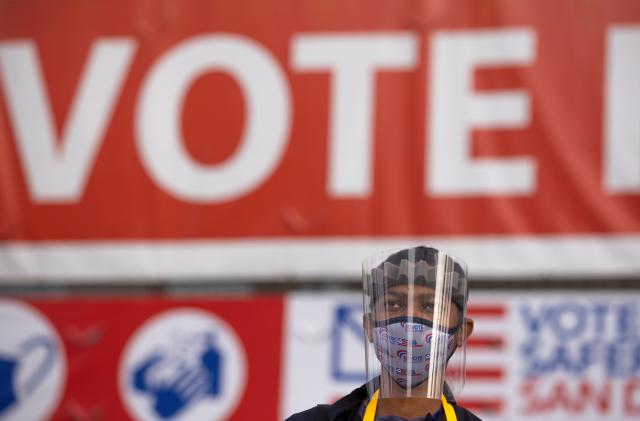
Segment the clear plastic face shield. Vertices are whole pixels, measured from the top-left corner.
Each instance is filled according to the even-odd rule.
[[[366,352],[366,373],[370,397],[379,388],[379,398],[419,397],[439,400],[447,387],[454,394],[460,392],[464,383],[465,373],[466,340],[470,325],[466,321],[467,281],[467,269],[464,263],[436,249],[425,247],[416,247],[394,252],[383,252],[369,257],[363,263],[365,346]]]

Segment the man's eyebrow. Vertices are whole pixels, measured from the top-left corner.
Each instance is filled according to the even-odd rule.
[[[407,293],[406,292],[392,291],[386,291],[386,295],[389,296],[402,297],[406,297],[407,295]]]

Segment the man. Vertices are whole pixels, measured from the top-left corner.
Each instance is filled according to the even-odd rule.
[[[363,261],[363,274],[365,349],[367,383],[331,405],[320,405],[290,417],[287,421],[389,421],[420,420],[475,421],[480,419],[469,411],[456,404],[451,390],[460,391],[464,382],[464,362],[466,351],[466,340],[473,329],[473,320],[466,318],[467,288],[467,271],[463,262],[433,248],[420,246],[391,253],[379,253]],[[452,359],[456,350],[458,359]]]

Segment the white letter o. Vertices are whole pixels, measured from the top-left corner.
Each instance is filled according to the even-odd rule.
[[[137,147],[144,166],[152,178],[172,195],[185,201],[207,203],[230,201],[247,194],[261,185],[272,173],[279,164],[287,145],[290,126],[290,102],[288,86],[284,75],[277,62],[267,50],[248,38],[230,34],[200,36],[186,40],[161,57],[154,65],[142,87],[136,110],[136,121]],[[184,146],[180,125],[181,112],[188,89],[202,74],[213,70],[220,70],[229,73],[238,83],[245,99],[246,119],[240,143],[233,156],[222,163],[207,166],[194,160]]]

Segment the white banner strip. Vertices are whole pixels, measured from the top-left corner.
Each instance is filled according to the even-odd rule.
[[[358,239],[340,238],[304,240],[290,239],[264,239],[151,242],[125,241],[24,242],[4,243],[0,248],[0,283],[51,282],[81,282],[103,280],[128,282],[133,279],[153,283],[163,280],[177,281],[181,280],[224,281],[241,278],[258,280],[335,278],[349,280],[358,279],[361,274],[361,261],[365,256],[381,250],[396,249],[419,244],[434,246],[459,257],[468,264],[471,277],[579,277],[640,276],[640,235],[603,236],[458,237],[454,238],[429,237]]]

